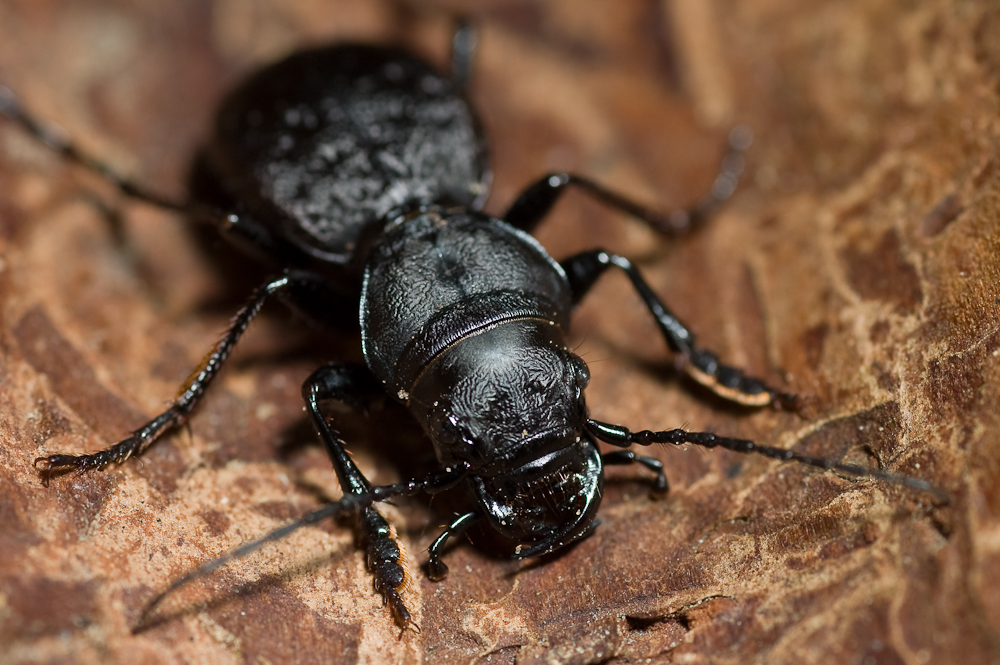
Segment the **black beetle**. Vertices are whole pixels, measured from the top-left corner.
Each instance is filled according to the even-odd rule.
[[[322,321],[347,303],[359,307],[365,366],[329,363],[312,374],[302,388],[307,408],[339,476],[346,497],[199,569],[175,583],[147,607],[147,612],[177,586],[292,530],[338,513],[356,512],[376,584],[401,626],[415,625],[401,595],[407,583],[402,550],[374,502],[395,496],[465,486],[474,506],[445,529],[429,548],[428,576],[439,580],[448,573],[440,555],[448,540],[480,521],[511,541],[515,558],[551,553],[590,534],[600,504],[605,465],[638,463],[655,472],[654,493],[666,493],[668,483],[660,461],[625,450],[600,454],[598,440],[619,447],[660,443],[718,446],[933,490],[922,481],[703,432],[635,431],[590,419],[584,397],[589,369],[564,343],[572,309],[607,267],[623,269],[690,376],[724,398],[749,406],[793,404],[795,399],[720,363],[716,355],[699,347],[689,329],[667,309],[628,260],[598,248],[556,263],[529,234],[568,186],[579,189],[667,234],[686,231],[732,193],[749,137],[744,129],[731,134],[731,149],[711,193],[693,209],[668,215],[654,213],[578,175],[549,173],[528,187],[500,219],[480,211],[491,181],[485,141],[465,93],[476,34],[466,25],[455,33],[451,76],[400,49],[352,44],[302,51],[256,73],[227,98],[197,168],[212,182],[189,203],[170,202],[118,176],[29,115],[10,91],[0,86],[0,112],[67,157],[110,179],[127,195],[207,221],[236,242],[281,263],[284,273],[259,287],[234,318],[230,328],[185,385],[171,407],[116,445],[91,455],[50,455],[34,461],[46,483],[56,472],[94,470],[143,452],[163,433],[185,422],[246,328],[268,298],[280,293]],[[432,442],[442,469],[418,481],[374,488],[355,465],[319,406],[323,400],[337,400],[358,407],[383,391],[407,406]]]

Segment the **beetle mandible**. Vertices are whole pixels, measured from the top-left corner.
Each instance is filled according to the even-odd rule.
[[[248,326],[267,300],[281,294],[321,320],[347,302],[358,307],[365,366],[333,362],[315,370],[302,387],[306,407],[340,480],[346,497],[193,572],[156,597],[146,610],[183,583],[296,528],[343,512],[355,512],[376,586],[401,626],[415,625],[402,597],[408,577],[393,529],[373,504],[393,496],[465,486],[473,506],[450,524],[428,549],[428,575],[438,581],[448,573],[441,556],[448,541],[480,522],[512,542],[516,559],[545,555],[587,536],[595,528],[606,465],[639,464],[655,472],[654,493],[664,494],[669,486],[660,460],[627,450],[631,445],[686,444],[725,448],[933,490],[922,481],[704,432],[636,430],[589,418],[584,393],[589,380],[587,365],[565,344],[571,311],[608,267],[623,270],[689,376],[725,399],[749,406],[794,405],[794,398],[721,363],[663,303],[628,259],[598,248],[555,262],[530,234],[563,192],[573,187],[667,234],[686,232],[732,194],[750,136],[746,129],[732,132],[729,153],[709,195],[692,209],[662,216],[584,177],[567,173],[547,174],[527,187],[501,218],[481,211],[491,181],[486,146],[478,120],[465,95],[474,54],[475,31],[463,24],[454,35],[451,74],[445,75],[405,50],[358,44],[337,45],[299,52],[252,75],[224,101],[199,166],[212,181],[211,196],[196,192],[190,202],[169,201],[121,177],[75,147],[56,130],[35,120],[8,89],[0,87],[0,112],[68,158],[109,179],[126,195],[206,221],[235,243],[282,263],[285,271],[256,288],[170,407],[113,447],[88,455],[53,454],[35,460],[44,482],[64,471],[88,472],[139,455],[165,433],[185,423]],[[383,392],[405,405],[431,441],[442,469],[422,479],[374,488],[354,463],[320,405],[330,399],[356,406]],[[623,449],[601,455],[598,441]]]

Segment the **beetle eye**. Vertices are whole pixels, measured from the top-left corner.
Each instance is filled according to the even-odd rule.
[[[438,409],[431,415],[430,430],[433,438],[441,445],[450,446],[455,444],[464,439],[462,429],[459,424],[457,416],[448,412],[444,409]]]
[[[577,381],[577,382],[581,389],[589,386],[590,376],[589,368],[583,359],[576,355],[571,353],[570,358]]]

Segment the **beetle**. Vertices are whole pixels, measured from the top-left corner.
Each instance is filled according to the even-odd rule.
[[[717,355],[701,347],[690,329],[667,308],[628,259],[598,248],[556,262],[530,234],[564,192],[574,187],[668,235],[692,229],[733,192],[750,136],[745,129],[731,133],[730,151],[710,193],[692,209],[662,216],[584,177],[568,173],[548,173],[527,187],[501,218],[482,211],[491,180],[485,139],[465,93],[473,62],[475,32],[465,24],[454,33],[451,73],[446,74],[401,49],[347,43],[298,52],[255,73],[225,99],[198,166],[211,184],[185,202],[169,201],[118,175],[29,114],[10,90],[0,87],[0,113],[66,157],[112,181],[122,194],[208,222],[227,238],[284,266],[283,272],[255,289],[225,333],[184,385],[170,407],[114,446],[86,455],[52,454],[34,460],[44,483],[66,471],[88,472],[141,454],[163,434],[186,423],[249,324],[267,301],[280,294],[321,321],[350,304],[357,307],[365,365],[331,362],[314,371],[302,388],[307,410],[339,478],[345,497],[190,573],[151,601],[146,613],[176,587],[294,529],[340,513],[355,513],[376,587],[402,628],[416,626],[402,596],[408,581],[401,544],[375,503],[396,496],[464,487],[473,506],[447,526],[428,549],[428,576],[438,581],[448,575],[442,554],[448,542],[479,523],[511,542],[514,558],[529,558],[555,552],[587,536],[596,527],[606,465],[640,464],[655,473],[654,494],[666,494],[669,485],[661,461],[629,450],[632,445],[685,444],[724,448],[934,490],[922,481],[706,432],[633,430],[590,418],[585,402],[588,367],[565,343],[572,309],[609,267],[624,271],[688,376],[723,398],[749,407],[795,406],[795,398],[720,362]],[[321,404],[332,399],[357,408],[384,393],[406,406],[432,443],[441,468],[421,479],[387,486],[372,486],[352,460]],[[622,449],[601,454],[598,441]]]

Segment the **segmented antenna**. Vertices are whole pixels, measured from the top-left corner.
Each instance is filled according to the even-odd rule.
[[[149,617],[167,596],[195,580],[205,576],[230,562],[248,555],[269,543],[277,541],[304,527],[312,525],[327,519],[359,511],[374,504],[394,497],[411,495],[421,492],[435,493],[453,487],[464,479],[469,470],[468,465],[458,465],[430,474],[421,481],[411,481],[390,485],[376,486],[365,492],[347,494],[338,501],[319,508],[290,523],[275,530],[195,569],[176,580],[147,603],[131,632],[138,633],[150,626]]]
[[[647,446],[655,444],[679,445],[690,444],[712,449],[717,447],[745,454],[756,454],[786,462],[795,462],[826,470],[830,470],[861,478],[870,478],[904,486],[933,494],[940,502],[947,504],[950,500],[948,493],[926,481],[918,478],[836,461],[831,459],[808,456],[794,451],[759,444],[753,441],[720,436],[707,432],[691,432],[681,429],[658,431],[645,430],[634,432],[623,426],[609,424],[594,420],[588,420],[587,429],[599,440],[620,447],[635,445]]]

